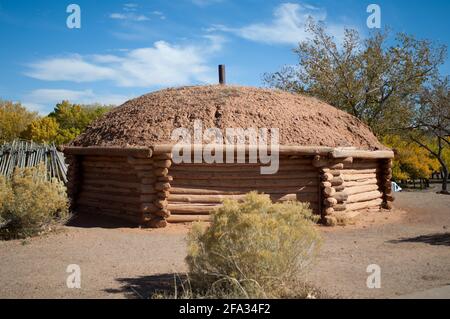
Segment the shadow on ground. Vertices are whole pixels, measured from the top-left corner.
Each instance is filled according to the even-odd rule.
[[[437,233],[435,234],[431,234],[408,238],[400,238],[402,239],[387,241],[390,243],[396,244],[403,243],[423,243],[438,246],[450,246],[450,233]]]
[[[104,228],[108,229],[125,228],[138,228],[137,225],[130,222],[125,221],[121,219],[94,213],[90,214],[84,213],[76,213],[70,220],[66,225],[67,226],[85,228]]]
[[[135,299],[148,299],[154,297],[155,295],[164,296],[171,296],[173,297],[176,291],[175,286],[176,285],[179,292],[181,288],[182,290],[181,283],[185,281],[186,275],[173,274],[163,274],[148,276],[143,276],[132,278],[122,278],[116,279],[123,287],[116,289],[105,289],[104,292],[115,294],[124,294],[126,298]]]

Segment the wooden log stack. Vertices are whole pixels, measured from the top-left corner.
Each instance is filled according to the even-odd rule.
[[[149,149],[85,148],[72,148],[65,152],[68,165],[68,191],[73,209],[79,211],[96,212],[127,219],[145,226],[160,228],[170,223],[200,221],[207,221],[212,210],[220,207],[225,199],[242,200],[247,192],[256,191],[270,195],[273,201],[296,200],[309,203],[314,212],[321,215],[326,224],[335,225],[340,217],[353,215],[367,209],[391,208],[393,199],[390,180],[392,176],[392,161],[386,152],[351,151],[347,150],[332,151],[318,148],[286,148],[280,153],[278,173],[271,175],[261,175],[261,163],[226,163],[222,164],[194,163],[173,164],[171,147],[156,147]]]

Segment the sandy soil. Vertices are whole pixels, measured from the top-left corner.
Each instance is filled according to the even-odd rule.
[[[162,230],[147,230],[134,228],[108,220],[95,221],[80,218],[56,233],[24,241],[0,242],[0,298],[133,298],[147,296],[155,290],[173,282],[175,273],[182,273],[187,270],[184,264],[186,225],[171,226]],[[397,209],[395,213],[373,213],[364,217],[354,225],[332,228],[320,227],[324,240],[321,254],[308,280],[331,297],[368,298],[389,298],[450,284],[450,197],[429,192],[406,192],[399,194],[396,203]],[[66,285],[66,269],[69,264],[78,264],[81,268],[82,289],[68,289]],[[366,284],[367,274],[366,269],[369,264],[377,264],[381,267],[382,289],[367,289]]]

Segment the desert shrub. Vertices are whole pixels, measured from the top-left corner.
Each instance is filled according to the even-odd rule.
[[[212,221],[209,227],[201,224],[195,224],[188,236],[188,250],[187,263],[189,267],[190,284],[195,294],[224,298],[256,298],[303,297],[306,291],[298,291],[305,286],[299,285],[318,249],[320,241],[318,231],[314,226],[316,218],[307,204],[296,202],[272,203],[269,196],[250,192],[242,202],[228,200],[212,214]]]
[[[64,185],[55,179],[51,181],[47,180],[45,166],[41,165],[37,167],[20,169],[16,168],[10,180],[6,180],[3,176],[0,180],[0,238],[5,239],[25,238],[31,236],[47,231],[53,226],[66,220],[68,216],[68,202]]]

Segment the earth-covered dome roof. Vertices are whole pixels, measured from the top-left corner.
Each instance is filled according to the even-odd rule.
[[[279,128],[281,145],[345,147],[356,147],[360,149],[373,150],[387,149],[377,139],[367,125],[353,116],[315,98],[286,92],[280,90],[224,85],[212,85],[210,86],[196,86],[165,89],[135,98],[112,110],[93,123],[71,145],[76,146],[145,147],[161,144],[170,144],[172,131],[177,128],[182,127],[192,130],[195,120],[201,120],[204,129],[217,127],[222,130],[229,128]]]

